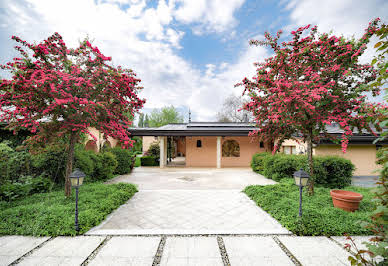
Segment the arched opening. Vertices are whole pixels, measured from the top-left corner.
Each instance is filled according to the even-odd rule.
[[[222,145],[222,157],[240,157],[240,147],[237,141],[235,140],[226,140]]]
[[[91,150],[95,152],[99,151],[98,150],[98,148],[96,144],[96,141],[92,140],[90,140],[86,143],[85,148],[87,150]]]

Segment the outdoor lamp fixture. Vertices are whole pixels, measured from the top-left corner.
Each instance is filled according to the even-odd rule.
[[[78,198],[79,188],[83,183],[83,179],[84,181],[85,174],[77,168],[70,174],[71,185],[76,189],[76,197],[75,216],[75,230],[76,230],[78,234],[80,230],[78,222]]]
[[[295,174],[293,174],[295,181],[296,185],[300,186],[299,187],[299,195],[300,193],[299,202],[299,217],[302,217],[302,193],[303,187],[307,185],[310,175],[306,172],[301,168],[301,169],[293,173]]]

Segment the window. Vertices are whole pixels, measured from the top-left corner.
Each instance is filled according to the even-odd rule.
[[[196,147],[197,145],[197,149],[198,148],[202,147],[202,143],[201,140],[197,140]]]
[[[296,154],[296,146],[283,146],[283,153],[286,154]]]
[[[260,144],[260,148],[264,148],[264,142],[261,141]]]
[[[222,146],[222,157],[240,157],[240,148],[238,142],[234,140],[228,140],[224,142]]]

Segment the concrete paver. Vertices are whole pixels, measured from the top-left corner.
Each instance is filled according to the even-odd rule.
[[[89,231],[88,234],[184,234],[289,234],[290,232],[284,228],[274,219],[267,213],[260,208],[243,193],[235,190],[150,190],[137,192],[132,199],[115,211],[100,225]]]
[[[167,168],[161,169],[158,167],[137,167],[128,175],[122,175],[108,182],[109,183],[115,183],[124,182],[136,184],[139,188],[140,191],[147,190],[217,190],[231,189],[242,190],[249,185],[261,185],[276,184],[276,182],[252,171],[250,168],[223,168],[219,169],[211,168]]]
[[[268,236],[261,237],[223,237],[224,242],[226,251],[227,251],[230,263],[234,266],[243,266],[248,265],[252,266],[257,265],[259,266],[264,265],[294,265],[290,259],[282,250],[272,237]]]
[[[349,265],[349,261],[347,259],[350,254],[340,247],[335,243],[325,237],[306,237],[284,236],[279,236],[278,238],[295,257],[300,261],[302,265],[318,265],[322,266],[327,265]]]
[[[0,238],[0,264],[1,266],[10,264],[48,239],[50,237],[43,237],[37,238],[39,237],[21,236],[4,236]]]
[[[103,241],[105,237],[91,236],[79,236],[75,237],[57,237],[49,242],[26,257],[21,261],[19,265],[78,265],[82,263],[99,245]]]
[[[223,264],[218,245],[216,237],[192,237],[188,238],[182,237],[172,237],[167,239],[164,247],[164,251],[162,256],[161,265],[166,265],[170,266],[181,265],[198,265],[204,266],[211,265],[218,266],[218,265],[222,266]]]
[[[102,247],[95,258],[91,260],[90,265],[132,265],[137,266],[148,265],[146,266],[152,265],[153,260],[158,248],[161,237],[114,237],[108,241],[105,246]]]

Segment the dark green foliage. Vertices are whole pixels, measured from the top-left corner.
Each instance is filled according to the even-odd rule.
[[[156,157],[152,156],[144,156],[140,158],[141,162],[141,166],[158,166],[159,164],[159,163]]]
[[[112,178],[115,170],[118,164],[116,159],[114,155],[110,152],[104,152],[102,153],[96,153],[94,158],[95,162],[93,176],[92,174],[93,181],[102,180],[106,180]]]
[[[254,171],[261,174],[264,174],[264,158],[269,155],[271,154],[269,153],[263,152],[265,153],[257,153],[253,155],[251,162],[251,166],[253,170]]]
[[[34,171],[39,174],[44,174],[50,178],[54,183],[59,184],[64,184],[64,179],[66,160],[67,154],[66,156],[66,151],[65,146],[61,145],[50,145],[45,148],[42,152],[33,156],[33,163]]]
[[[0,200],[9,201],[36,193],[43,192],[47,192],[51,190],[53,186],[53,182],[46,177],[42,176],[37,177],[25,176],[23,177],[19,177],[19,181],[11,183],[9,182],[5,183],[0,186]]]
[[[10,147],[15,148],[23,144],[23,141],[27,139],[28,137],[32,135],[29,131],[25,130],[19,130],[16,135],[12,132],[14,131],[4,128],[5,125],[0,125],[0,142],[6,142],[8,143]]]
[[[71,197],[67,198],[63,196],[63,190],[51,192],[35,194],[24,199],[14,201],[10,203],[4,201],[0,201],[0,235],[23,235],[46,236],[69,235],[75,235],[74,225],[75,193],[73,190]],[[103,221],[107,215],[131,198],[137,191],[136,187],[131,184],[117,184],[107,185],[98,183],[81,185],[79,192],[79,221],[82,234],[86,232]]]
[[[121,175],[130,173],[134,163],[135,157],[134,153],[130,150],[127,149],[123,149],[119,147],[116,147],[111,149],[110,148],[110,152],[114,154],[118,163],[116,168],[114,174],[119,174]]]
[[[374,205],[372,201],[373,195],[369,189],[356,187],[346,187],[346,189],[360,193],[365,197],[360,205],[360,209],[354,213],[350,213],[338,208],[334,208],[330,194],[330,189],[317,186],[315,188],[315,194],[312,196],[308,196],[305,188],[303,195],[303,216],[301,221],[298,216],[299,202],[299,189],[293,182],[293,180],[286,179],[281,181],[281,184],[262,186],[249,186],[245,188],[244,192],[259,206],[277,220],[285,227],[297,235],[342,235],[345,233],[352,235],[370,235],[371,231],[361,226],[359,220],[367,221]]]
[[[133,151],[135,153],[140,153],[141,155],[142,151],[142,138],[140,137],[132,137],[132,140],[136,140],[135,141],[133,144],[132,152]]]
[[[94,168],[97,158],[96,153],[93,151],[87,150],[86,151],[82,145],[76,147],[74,155],[74,168],[78,168],[85,173],[87,177],[91,177],[92,176],[94,172]]]
[[[149,148],[146,155],[156,157],[154,158],[159,158],[160,156],[160,148],[159,143],[152,143],[149,147]]]
[[[0,142],[0,159],[1,157],[0,164],[0,184],[5,182],[9,180],[9,173],[10,171],[9,166],[9,162],[11,158],[14,151],[6,142],[2,142],[1,144]]]
[[[253,170],[273,180],[278,181],[284,178],[293,178],[293,173],[301,168],[307,171],[308,165],[307,157],[303,155],[289,155],[279,154],[273,155],[266,153],[260,153],[254,155],[251,162],[251,166]],[[342,188],[351,184],[351,180],[355,166],[348,160],[338,156],[314,156],[314,177],[315,183],[331,188]]]

